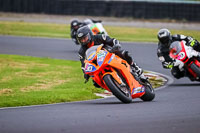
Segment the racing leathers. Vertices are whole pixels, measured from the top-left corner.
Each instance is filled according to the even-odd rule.
[[[113,52],[120,57],[128,62],[131,66],[133,70],[132,70],[134,74],[135,74],[139,77],[142,74],[143,70],[138,66],[136,64],[133,60],[128,51],[121,49],[121,46],[118,40],[115,39],[105,35],[106,34],[96,34],[98,35],[93,35],[93,39],[92,42],[87,45],[81,45],[81,47],[79,51],[80,60],[82,65],[82,69],[84,73],[84,69],[85,63],[84,64],[85,57],[85,53],[87,49],[95,45],[105,44],[104,45],[103,47],[107,49],[108,51]],[[88,78],[90,77],[85,74],[84,77],[87,81],[87,77]]]
[[[170,51],[169,48],[172,42],[177,41],[185,41],[187,46],[190,46],[195,50],[199,52],[200,52],[200,43],[196,40],[189,36],[180,35],[178,34],[174,34],[176,35],[171,35],[171,40],[170,38],[169,44],[164,44],[164,45],[160,42],[158,42],[158,44],[157,55],[159,59],[162,63],[163,68],[168,69],[172,69],[171,72],[174,77],[178,79],[182,77],[186,76],[186,74],[184,70],[183,71],[179,70],[178,66],[174,66],[174,64],[175,60],[170,57],[169,54]]]

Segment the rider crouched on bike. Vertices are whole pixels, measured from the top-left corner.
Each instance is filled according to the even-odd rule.
[[[125,60],[130,64],[132,69],[132,73],[133,73],[139,77],[142,75],[143,71],[140,67],[136,65],[136,64],[133,60],[128,51],[124,50],[121,49],[121,45],[119,41],[115,39],[105,35],[106,34],[101,34],[93,35],[90,29],[86,26],[79,28],[77,32],[77,38],[79,42],[81,45],[79,52],[80,60],[82,65],[81,69],[82,67],[83,72],[84,72],[84,68],[85,64],[84,63],[85,57],[85,53],[87,49],[95,45],[105,44],[104,45],[104,49],[105,47],[108,51],[113,52],[120,57]],[[88,75],[84,73],[84,74],[84,78],[87,80],[89,79],[89,75]],[[94,86],[99,87],[97,84],[97,83],[94,82]]]
[[[179,70],[178,66],[174,66],[174,63],[176,61],[169,56],[170,49],[169,49],[171,44],[175,41],[185,41],[187,46],[189,46],[193,48],[195,50],[199,52],[200,52],[200,44],[198,41],[189,36],[179,35],[180,34],[171,35],[170,31],[167,29],[160,29],[158,32],[157,36],[159,41],[158,44],[157,55],[160,61],[162,62],[163,68],[168,69],[172,69],[171,72],[174,77],[178,79],[183,77],[186,76],[187,76],[184,70],[183,71]],[[200,53],[198,55],[199,59],[200,57]],[[189,78],[192,80],[190,76]]]
[[[77,19],[75,19],[71,21],[71,27],[70,25],[71,33],[71,37],[74,42],[74,43],[78,45],[79,43],[76,37],[77,33],[77,30],[81,27],[82,27],[91,23],[100,23],[103,21],[99,20],[85,19],[84,22],[81,22]]]

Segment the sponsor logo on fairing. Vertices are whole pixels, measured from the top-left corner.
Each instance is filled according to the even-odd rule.
[[[144,86],[140,87],[138,87],[133,89],[132,94],[132,95],[135,94],[144,92]]]
[[[115,55],[113,54],[108,62],[109,63],[112,61]]]
[[[88,63],[86,64],[85,65],[85,72],[92,72],[96,71],[96,67],[89,63]]]
[[[180,52],[178,55],[177,59],[181,60],[182,59],[185,57],[185,53],[184,52]]]
[[[97,62],[100,67],[102,65],[107,53],[106,51],[100,50],[97,55]]]

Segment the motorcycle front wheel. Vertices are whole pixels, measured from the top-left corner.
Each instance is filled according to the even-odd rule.
[[[117,81],[115,81],[115,80],[112,76],[108,74],[109,75],[105,75],[103,78],[104,81],[107,86],[113,94],[114,95],[121,101],[124,103],[131,103],[132,101],[131,93],[129,88],[125,86],[121,87]]]

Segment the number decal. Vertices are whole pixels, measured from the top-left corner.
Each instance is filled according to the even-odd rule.
[[[92,66],[88,66],[86,69],[86,71],[90,72],[90,70],[91,72],[93,67]]]
[[[105,58],[107,54],[107,52],[102,50],[100,50],[97,55],[97,62],[100,67],[102,65]]]
[[[180,52],[178,55],[177,59],[178,59],[182,60],[185,56],[185,53],[184,52]]]
[[[96,71],[96,67],[90,64],[90,63],[86,63],[88,64],[85,64],[85,72],[92,72]]]

